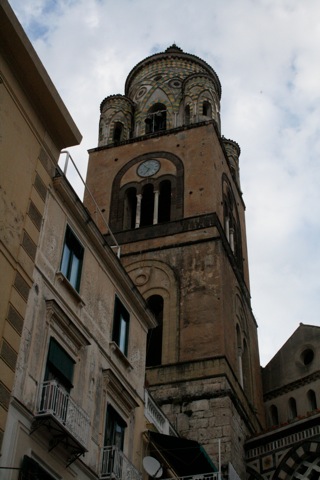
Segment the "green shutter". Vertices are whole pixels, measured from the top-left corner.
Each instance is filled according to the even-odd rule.
[[[49,367],[53,368],[57,372],[58,376],[62,376],[65,381],[67,382],[68,386],[72,387],[73,374],[74,368],[74,361],[56,341],[55,339],[51,338],[50,343],[48,357],[48,361]]]

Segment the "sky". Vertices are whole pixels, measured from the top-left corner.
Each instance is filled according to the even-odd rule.
[[[100,102],[109,94],[124,93],[124,83],[129,72],[139,61],[176,43],[183,51],[199,56],[212,66],[218,75],[222,85],[221,116],[222,134],[238,143],[241,148],[240,164],[241,184],[245,203],[252,306],[258,327],[261,366],[265,366],[301,323],[319,326],[320,308],[320,140],[320,0],[163,0],[159,1],[141,0],[8,0],[83,136],[82,145],[68,149],[84,178],[88,157],[87,150],[97,146]],[[76,190],[80,186],[74,181]]]

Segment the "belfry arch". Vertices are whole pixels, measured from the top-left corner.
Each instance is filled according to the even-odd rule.
[[[179,157],[168,152],[153,152],[155,153],[138,156],[129,161],[117,174],[114,179],[111,196],[111,204],[109,221],[111,229],[116,232],[119,231],[153,225],[159,223],[180,219],[183,217],[183,209],[184,170],[183,165]],[[140,177],[136,174],[137,169],[143,162],[156,161],[160,165],[164,162],[171,165],[171,174],[161,175],[161,169],[159,174],[144,178]],[[134,181],[126,182],[126,178],[134,179]]]

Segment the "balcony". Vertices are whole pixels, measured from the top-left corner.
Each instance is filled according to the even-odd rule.
[[[155,426],[158,432],[164,434],[174,436],[178,436],[168,419],[151,397],[147,390],[145,390],[145,416],[148,421]]]
[[[49,447],[49,452],[61,442],[71,453],[72,458],[69,462],[68,465],[77,458],[87,451],[87,447],[89,435],[89,417],[60,385],[56,380],[44,382],[40,387],[37,409],[31,433],[43,426],[47,428],[50,436]]]
[[[107,446],[103,448],[103,454],[101,470],[99,479],[127,480],[142,480],[142,476],[139,472],[130,462],[119,448],[115,446]]]

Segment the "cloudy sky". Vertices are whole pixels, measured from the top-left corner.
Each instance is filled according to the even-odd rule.
[[[201,57],[215,69],[222,84],[222,135],[238,142],[241,148],[241,183],[247,210],[246,214],[253,310],[259,326],[261,365],[267,363],[300,323],[319,325],[320,307],[320,159],[320,0],[17,0],[9,0],[13,8],[83,136],[82,145],[69,150],[85,177],[88,149],[97,146],[97,140],[100,102],[109,94],[124,93],[124,82],[129,71],[144,57],[164,50],[174,42],[185,51]]]

